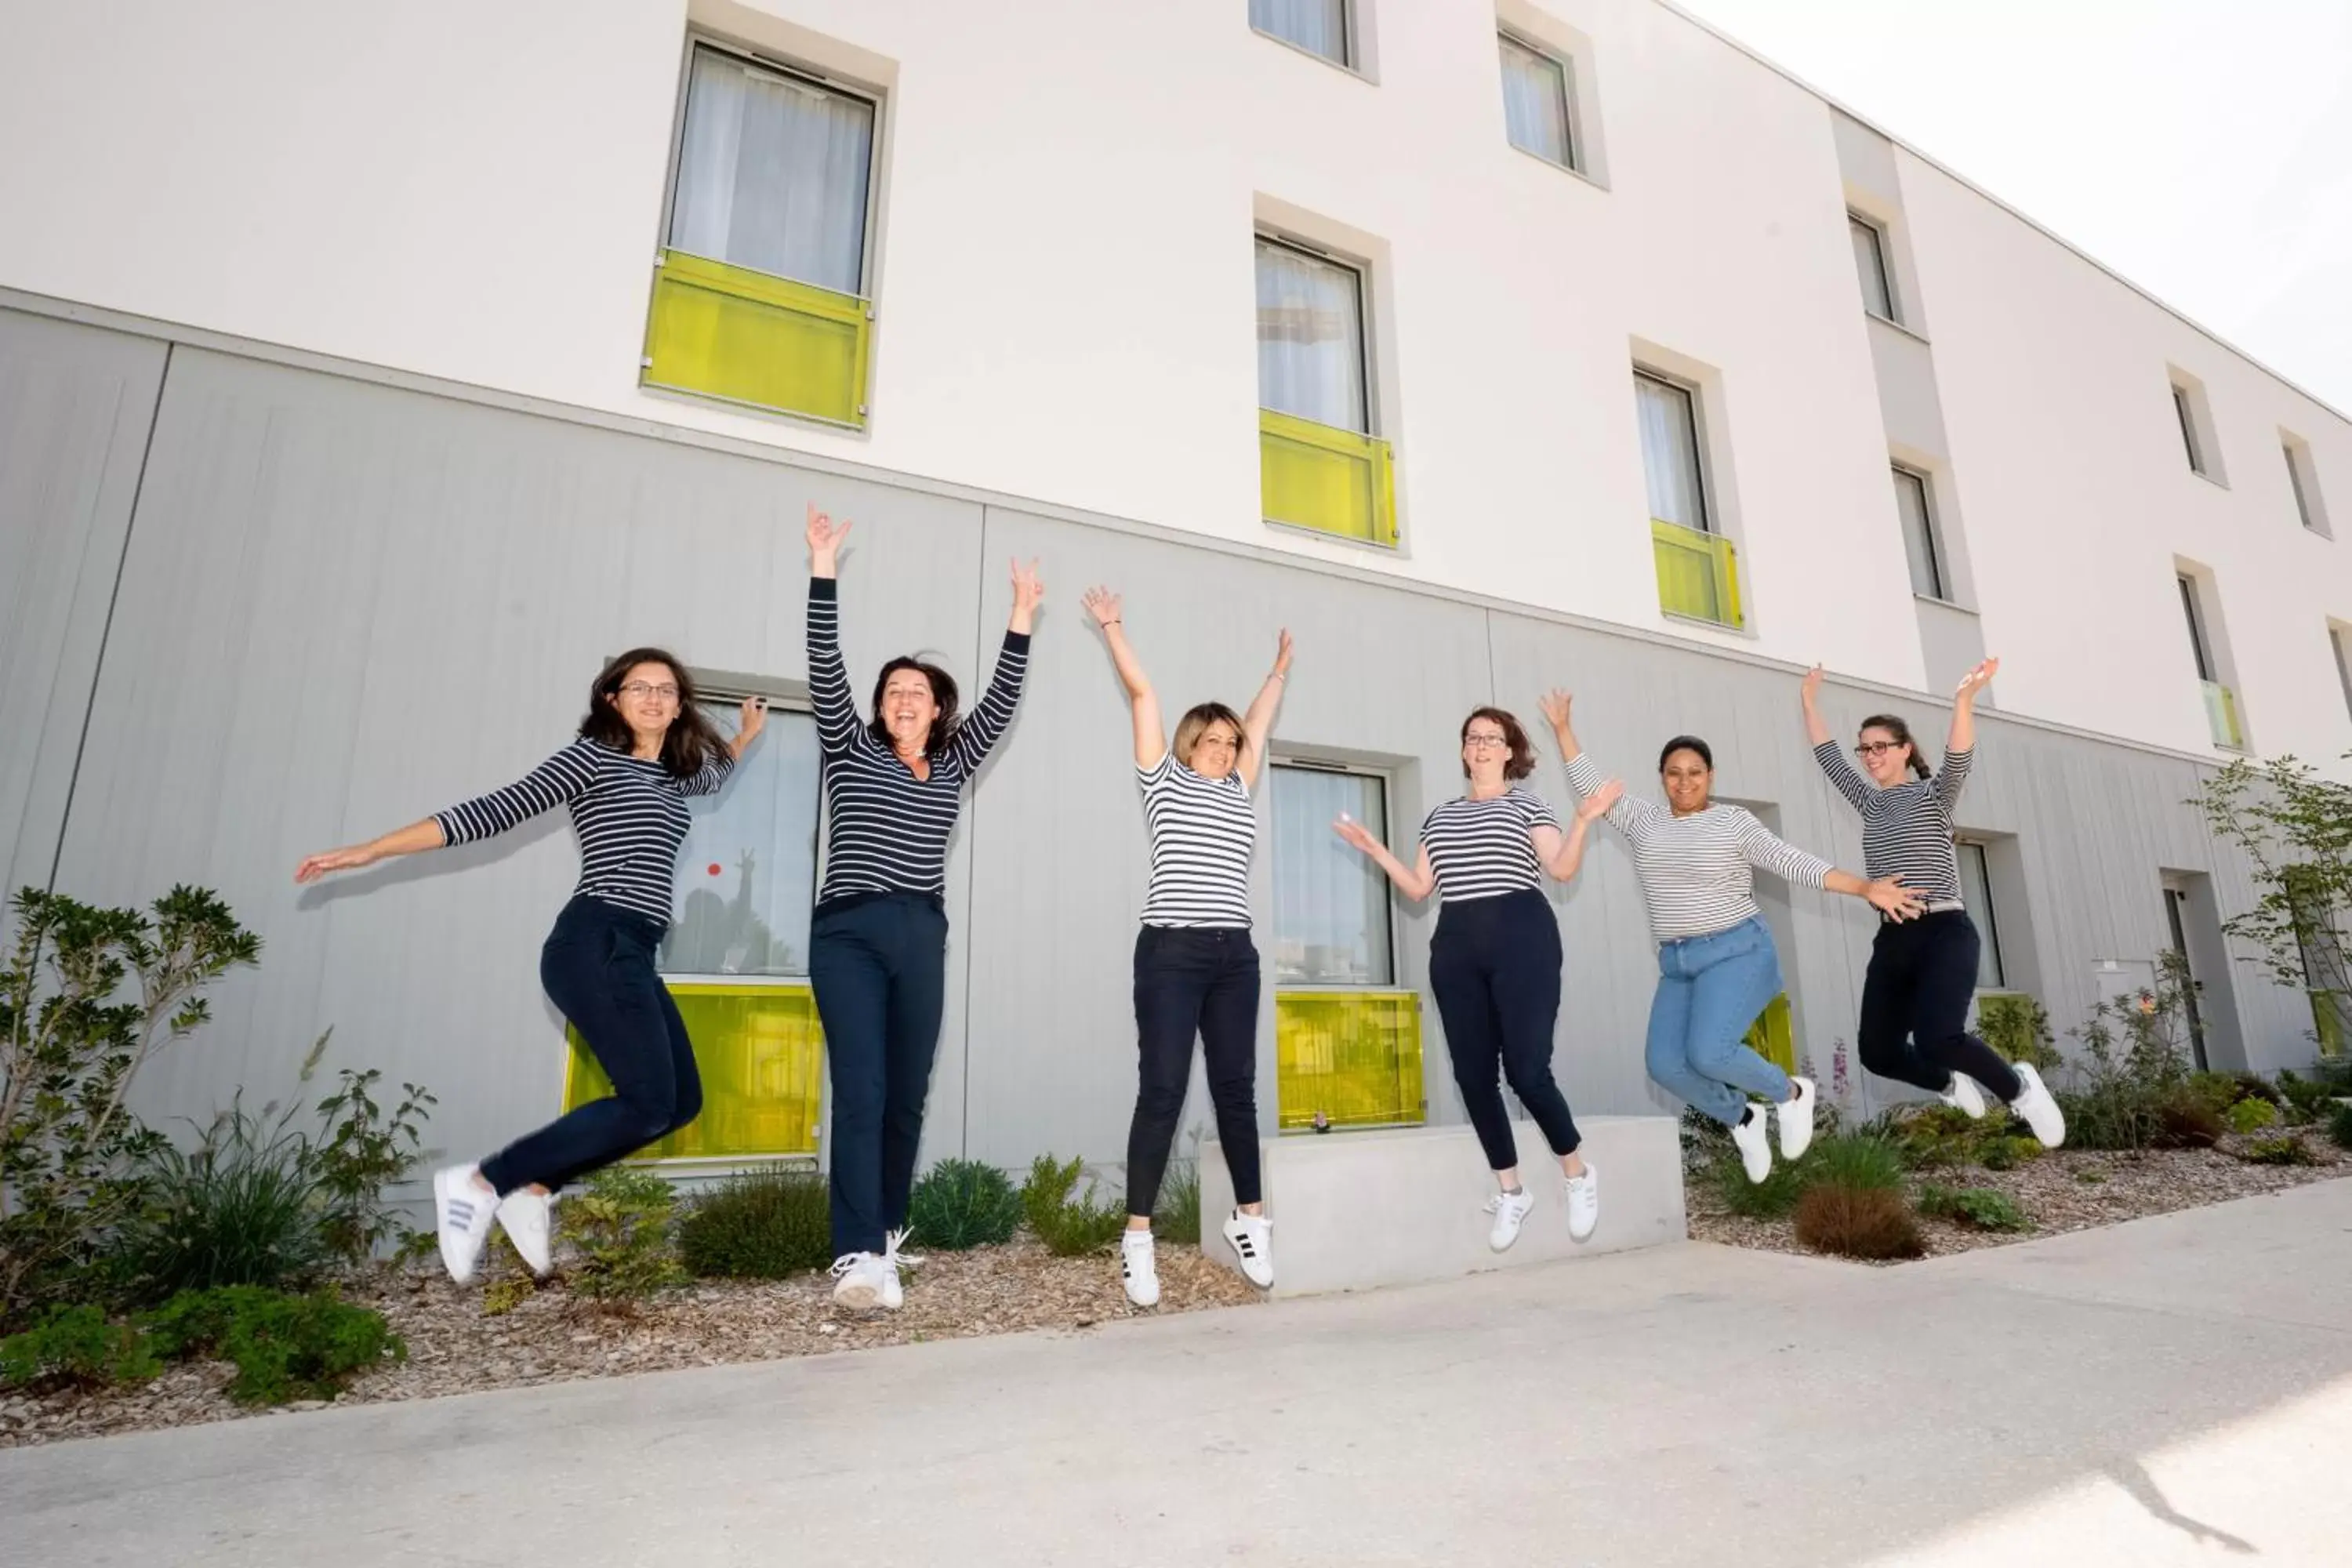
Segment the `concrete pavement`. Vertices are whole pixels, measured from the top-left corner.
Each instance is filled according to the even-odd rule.
[[[0,1563],[15,1564],[501,1564],[1213,1563],[1998,1564],[2343,1563],[2352,1557],[2352,1181],[1889,1270],[1689,1245],[1428,1286],[1124,1324],[1088,1333],[1001,1338],[294,1415],[0,1454]]]

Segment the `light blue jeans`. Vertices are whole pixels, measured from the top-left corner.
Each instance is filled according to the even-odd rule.
[[[1788,1075],[1744,1043],[1743,1036],[1783,986],[1777,952],[1769,930],[1753,917],[1722,931],[1662,942],[1658,952],[1660,975],[1648,1024],[1645,1060],[1650,1079],[1703,1113],[1729,1127],[1741,1121],[1751,1095],[1780,1103],[1791,1093]]]

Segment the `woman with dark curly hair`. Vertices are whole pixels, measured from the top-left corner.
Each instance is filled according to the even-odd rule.
[[[1459,736],[1467,792],[1432,809],[1423,823],[1416,862],[1410,869],[1362,826],[1344,816],[1335,826],[1341,838],[1373,859],[1409,901],[1439,892],[1442,906],[1430,955],[1430,972],[1457,1085],[1499,1189],[1486,1209],[1495,1217],[1488,1242],[1498,1253],[1513,1244],[1534,1201],[1518,1180],[1515,1138],[1497,1080],[1498,1069],[1534,1119],[1561,1165],[1571,1237],[1585,1240],[1598,1225],[1597,1173],[1578,1153],[1581,1137],[1550,1069],[1561,987],[1562,953],[1557,921],[1541,887],[1544,875],[1563,882],[1577,875],[1590,825],[1616,800],[1613,789],[1588,797],[1564,833],[1549,803],[1518,783],[1534,772],[1535,755],[1520,722],[1500,708],[1479,707],[1465,719]]]

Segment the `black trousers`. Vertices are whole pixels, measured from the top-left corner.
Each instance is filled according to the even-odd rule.
[[[1540,892],[1531,889],[1495,897],[1444,902],[1432,943],[1429,970],[1457,1084],[1491,1170],[1517,1167],[1516,1143],[1498,1081],[1498,1071],[1534,1118],[1555,1154],[1571,1153],[1581,1142],[1568,1103],[1552,1077],[1553,1033],[1561,997],[1562,951],[1551,906]]]
[[[810,974],[824,1031],[833,1093],[830,1130],[830,1226],[835,1255],[884,1251],[886,1233],[905,1226],[943,1005],[946,917],[939,903],[917,894],[891,894],[820,909],[812,928]]]
[[[1946,1091],[1955,1072],[1966,1074],[2006,1103],[2021,1094],[2023,1084],[2011,1065],[1981,1039],[1967,1033],[1964,1023],[1978,975],[1981,938],[1965,910],[1931,912],[1911,921],[1882,923],[1866,973],[1858,1034],[1858,1053],[1866,1070],[1937,1093]]]
[[[1139,933],[1134,953],[1134,997],[1139,1048],[1139,1091],[1128,1142],[1127,1199],[1129,1215],[1148,1217],[1152,1213],[1189,1086],[1193,1039],[1202,1041],[1212,1103],[1237,1205],[1262,1202],[1262,1177],[1255,1093],[1256,1022],[1261,985],[1259,956],[1245,928],[1146,927]]]

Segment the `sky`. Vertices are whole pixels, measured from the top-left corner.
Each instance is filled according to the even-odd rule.
[[[2352,416],[2352,0],[1675,0],[1676,4],[2018,210],[2309,393]]]

